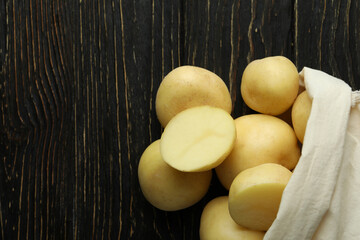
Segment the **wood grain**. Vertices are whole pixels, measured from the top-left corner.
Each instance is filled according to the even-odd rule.
[[[62,5],[57,2],[44,2],[30,1],[26,2],[12,1],[2,2],[1,10],[2,16],[1,45],[2,49],[1,76],[1,164],[0,170],[1,188],[1,210],[0,215],[1,235],[2,239],[40,239],[51,236],[54,231],[65,238],[71,235],[72,201],[72,181],[73,177],[72,168],[71,140],[73,137],[71,133],[71,71],[68,51],[70,42],[65,39],[66,33],[66,13]]]
[[[300,71],[304,66],[320,69],[344,80],[354,89],[360,89],[360,10],[358,1],[299,1],[259,1],[255,0],[197,1],[146,1],[104,0],[94,1],[30,0],[26,1],[2,0],[0,7],[0,239],[198,239],[199,218],[203,207],[211,198],[227,194],[215,177],[208,193],[202,201],[187,209],[175,212],[166,212],[155,209],[143,197],[137,180],[137,167],[141,154],[150,143],[160,137],[162,129],[156,117],[154,106],[156,91],[163,77],[175,67],[187,64],[201,66],[218,74],[228,86],[233,100],[233,117],[252,112],[242,101],[239,88],[243,70],[251,60],[272,55],[283,55],[293,60]]]

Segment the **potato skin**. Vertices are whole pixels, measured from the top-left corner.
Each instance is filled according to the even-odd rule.
[[[144,196],[153,206],[161,210],[168,211],[177,211],[191,206],[201,200],[207,192],[211,181],[212,175],[211,171],[192,173],[181,172],[175,169],[174,169],[164,162],[160,153],[160,140],[156,140],[146,148],[140,159],[138,167],[138,177],[140,186]]]
[[[293,130],[286,122],[274,116],[262,114],[248,114],[235,119],[235,123],[237,135],[236,141],[232,151],[226,159],[215,169],[218,177],[223,186],[227,189],[229,189],[232,182],[236,175],[245,169],[265,163],[277,163],[282,165],[291,170],[295,167],[300,157],[300,148],[298,144],[297,139]]]
[[[308,119],[311,113],[312,101],[308,95],[306,90],[297,97],[294,103],[291,114],[292,122],[294,129],[296,135],[300,142],[303,143],[305,133]]]
[[[274,56],[272,57],[268,57],[250,62],[244,70],[241,83],[241,94],[244,101],[250,108],[260,113],[275,115],[280,115],[290,108],[294,101],[298,93],[299,87],[299,75],[296,67],[288,58],[281,56]]]
[[[199,235],[200,233],[200,240],[214,240],[218,239],[235,240],[241,239],[254,240],[262,240],[265,234],[264,232],[251,230],[241,226],[235,223],[231,217],[228,208],[228,196],[221,196],[215,198],[209,202],[207,204],[203,210],[201,217]]]
[[[157,117],[162,126],[165,127],[170,120],[178,113],[188,108],[205,105],[221,108],[231,114],[232,108],[232,100],[228,88],[222,79],[214,73],[204,68],[193,66],[181,66],[174,69],[165,76],[158,89],[155,104]]]

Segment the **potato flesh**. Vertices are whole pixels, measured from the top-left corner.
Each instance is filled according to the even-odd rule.
[[[234,216],[236,216],[236,222],[241,225],[248,228],[262,231],[266,231],[271,225],[275,218],[280,204],[281,198],[282,193],[286,185],[282,184],[260,184],[249,188],[244,191],[240,193],[236,196],[238,202],[237,207],[232,207],[232,211]]]
[[[207,106],[201,106],[185,110],[177,115],[169,122],[162,135],[161,139],[160,148],[164,161],[177,170],[186,172],[207,171],[217,166],[225,159],[232,149],[236,138],[234,121],[230,114],[219,108]]]
[[[251,230],[241,226],[234,222],[230,215],[228,208],[228,196],[222,196],[216,198],[212,200],[207,204],[203,210],[201,217],[200,224],[200,240],[224,239],[229,240],[247,239],[248,240],[262,240],[265,233],[261,231],[257,231]]]
[[[210,171],[195,173],[188,173],[177,171],[164,162],[160,153],[160,141],[158,140],[148,146],[148,147],[144,152],[141,157],[138,168],[138,176],[141,189],[146,199],[154,206],[159,209],[167,211],[177,211],[191,206],[196,203],[206,194],[211,182],[212,172]]]
[[[277,212],[280,204],[282,194],[292,174],[288,169],[278,164],[271,163],[267,163],[243,171],[235,178],[230,188],[229,195],[229,213],[236,223],[248,228],[261,231],[267,231],[276,217]]]

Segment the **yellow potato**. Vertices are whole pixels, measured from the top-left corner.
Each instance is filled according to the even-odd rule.
[[[156,106],[156,111],[158,119],[164,128],[167,124],[175,115],[184,110],[195,106],[208,105],[221,108],[230,113],[232,109],[232,103],[229,91],[226,85],[221,78],[214,73],[203,68],[192,66],[181,66],[173,70],[165,76],[158,89],[155,102]]]
[[[277,163],[282,165],[291,170],[295,167],[300,157],[300,149],[298,145],[297,139],[293,130],[286,122],[276,117],[263,114],[252,114],[239,117],[235,121],[237,136],[233,149],[229,156],[216,169],[216,173],[220,181],[225,188],[229,189],[230,185],[237,174],[246,169],[265,163]]]
[[[230,114],[219,108],[208,106],[200,106],[187,109],[175,116],[168,124],[165,128],[161,138],[160,149],[164,161],[177,170],[187,172],[206,171],[218,166],[228,155],[231,151],[236,137],[234,121]]]
[[[138,168],[138,176],[141,189],[146,199],[154,206],[159,209],[167,211],[174,211],[183,209],[191,206],[201,200],[207,192],[211,182],[212,172],[210,171],[195,173],[188,173],[177,171],[164,162],[160,153],[160,140],[157,140],[148,146],[141,157]]]
[[[252,240],[262,240],[265,234],[264,232],[251,230],[241,226],[234,222],[229,213],[228,206],[228,196],[222,196],[216,198],[212,200],[207,204],[203,210],[201,217],[200,224],[200,240],[237,240],[241,239]]]
[[[278,164],[271,163],[267,163],[243,171],[236,176],[230,188],[229,195],[229,211],[231,216],[235,222],[247,228],[262,231],[267,231],[275,219],[278,211],[283,191],[285,188],[292,174],[288,169]]]
[[[273,115],[279,115],[285,112],[293,103],[297,95],[299,87],[299,75],[296,67],[290,60],[282,56],[275,56],[273,57],[268,57],[252,61],[244,70],[241,82],[241,92],[244,102],[252,109],[261,113]]]
[[[298,96],[293,105],[292,112],[291,111],[292,121],[295,133],[300,142],[303,143],[303,141],[306,129],[307,122],[310,115],[312,104],[312,99],[308,96],[307,91],[304,91]]]

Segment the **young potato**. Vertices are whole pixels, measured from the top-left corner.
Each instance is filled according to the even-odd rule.
[[[164,128],[167,124],[175,115],[184,110],[195,106],[208,105],[224,109],[226,112],[231,113],[232,109],[232,103],[229,91],[226,85],[221,78],[214,73],[203,68],[194,66],[183,66],[176,68],[166,75],[159,87],[157,92],[155,104],[158,119]]]
[[[278,211],[283,191],[285,188],[292,174],[288,169],[278,164],[271,163],[267,163],[245,170],[238,174],[231,185],[229,193],[229,211],[231,216],[236,223],[250,229],[261,231],[267,231],[275,219]]]
[[[189,172],[207,171],[219,165],[228,155],[232,149],[236,138],[235,125],[234,121],[230,114],[219,108],[208,106],[199,106],[184,110],[175,116],[168,124],[165,128],[161,137],[160,150],[164,161],[174,168],[180,171]]]
[[[138,168],[138,177],[141,189],[146,199],[156,208],[166,211],[177,211],[191,206],[201,200],[207,192],[211,182],[212,172],[210,171],[194,173],[185,173],[174,169],[164,162],[160,153],[160,140],[157,140],[148,146],[141,157]]]
[[[232,218],[229,213],[228,204],[228,196],[222,196],[216,198],[212,200],[207,204],[203,210],[201,217],[200,224],[200,240],[215,240],[219,239],[230,240],[237,240],[241,239],[252,240],[262,240],[265,234],[264,232],[260,231],[251,230],[241,226],[234,222]]]
[[[248,114],[235,119],[236,132],[237,136],[232,152],[229,155],[215,170],[218,177],[223,186],[228,190],[234,178],[243,170],[265,163],[277,163],[282,165],[291,170],[295,167],[300,157],[300,149],[293,129],[284,121],[276,117],[263,114]]]
[[[312,99],[308,96],[307,91],[304,91],[297,97],[293,105],[292,112],[291,111],[292,121],[295,133],[300,142],[303,143],[303,141],[306,129],[307,122],[310,115],[312,104]]]
[[[243,73],[241,84],[241,92],[244,102],[252,109],[261,113],[273,115],[279,115],[285,112],[293,103],[298,93],[299,85],[299,75],[296,67],[290,60],[282,56],[274,56],[256,60],[255,60],[248,64]]]

